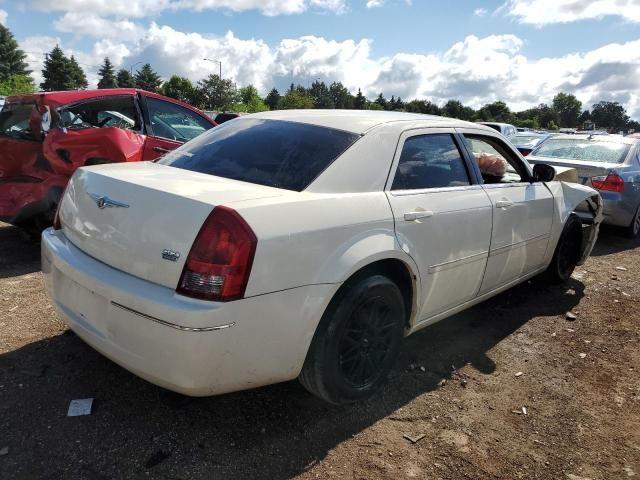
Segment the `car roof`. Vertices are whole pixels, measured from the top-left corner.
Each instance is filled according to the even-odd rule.
[[[634,138],[626,137],[619,135],[604,135],[596,134],[592,135],[586,134],[559,134],[553,136],[553,140],[561,140],[565,139],[574,140],[589,140],[602,142],[617,143],[621,143],[628,144],[632,145],[640,142],[640,138]]]
[[[446,117],[411,113],[369,110],[338,110],[279,110],[263,112],[244,116],[241,118],[268,119],[303,123],[342,130],[358,134],[363,134],[373,128],[381,125],[402,122],[412,122],[411,128],[430,127],[467,127],[491,130],[487,127],[480,126],[476,124]]]
[[[496,122],[477,122],[478,124],[485,125],[489,125],[506,126],[513,127],[513,125],[508,123]]]
[[[204,113],[191,105],[173,98],[167,97],[160,94],[136,88],[114,88],[112,89],[95,89],[43,92],[39,92],[31,94],[10,96],[6,98],[7,103],[36,102],[38,101],[56,108],[94,98],[99,98],[113,96],[144,94],[145,96],[164,100],[181,105],[197,113],[204,118],[210,121],[215,125],[212,119]]]

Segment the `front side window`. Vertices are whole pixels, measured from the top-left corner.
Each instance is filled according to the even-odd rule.
[[[141,131],[141,124],[135,103],[135,98],[130,95],[124,95],[120,96],[112,96],[97,98],[61,108],[58,112],[60,118],[59,122],[61,127],[71,130],[76,130],[96,128],[120,128],[135,131]]]
[[[525,168],[521,165],[510,151],[498,140],[492,137],[480,135],[463,134],[468,149],[477,163],[485,184],[500,183],[517,183],[526,181],[528,175]]]
[[[236,180],[302,192],[324,170],[359,138],[357,134],[340,130],[295,122],[246,118],[241,117],[214,128],[163,157],[157,163],[193,171]]]
[[[451,134],[432,134],[410,137],[405,141],[391,190],[403,190],[465,186],[471,183],[461,154]]]
[[[620,142],[580,138],[552,138],[543,143],[534,153],[537,156],[559,159],[583,161],[588,161],[608,163],[621,163],[625,160],[631,145]]]
[[[148,108],[153,135],[175,141],[186,142],[198,136],[213,126],[207,121],[195,112],[176,104],[147,96],[146,100]]]
[[[30,124],[30,119],[35,107],[35,103],[17,103],[15,104],[5,104],[0,114],[0,134],[14,139],[36,141],[32,128]]]

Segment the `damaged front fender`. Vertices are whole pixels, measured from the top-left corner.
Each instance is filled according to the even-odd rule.
[[[578,265],[583,264],[591,253],[597,240],[600,226],[603,220],[603,202],[598,192],[592,188],[580,184],[561,181],[554,181],[547,184],[555,199],[555,214],[561,226],[564,226],[568,218],[572,213],[576,213],[582,221],[583,225],[583,232],[582,251]]]

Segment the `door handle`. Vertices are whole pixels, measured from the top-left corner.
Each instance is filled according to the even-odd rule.
[[[433,211],[421,210],[417,210],[415,211],[409,212],[404,214],[404,220],[407,221],[414,221],[418,219],[431,217],[434,215]]]
[[[167,149],[157,146],[156,146],[152,148],[155,152],[162,153],[167,153],[171,150]]]
[[[498,200],[495,205],[497,209],[498,208],[505,208],[509,207],[513,205],[513,202],[509,200]]]

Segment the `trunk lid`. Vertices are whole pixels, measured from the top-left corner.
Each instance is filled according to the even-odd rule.
[[[610,171],[620,169],[620,167],[624,167],[624,164],[616,163],[591,162],[585,161],[560,160],[555,158],[531,156],[526,157],[526,159],[530,164],[542,163],[557,167],[569,167],[574,169],[577,171],[578,179],[578,183],[589,186],[591,186],[591,178],[598,176],[606,176]]]
[[[100,261],[117,269],[171,289],[177,286],[185,262],[194,240],[205,220],[216,205],[232,206],[238,202],[283,195],[282,190],[227,179],[153,163],[142,162],[114,165],[105,165],[78,169],[70,182],[61,205],[60,217],[64,234],[79,249]]]

